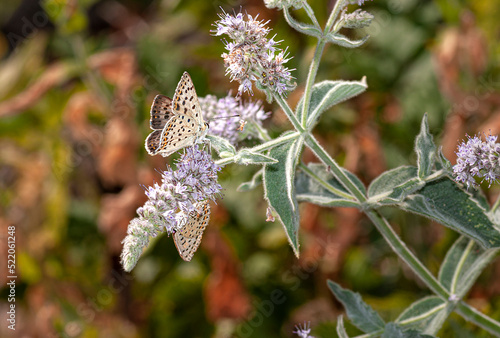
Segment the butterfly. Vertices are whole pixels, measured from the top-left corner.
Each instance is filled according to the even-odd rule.
[[[176,88],[173,100],[161,94],[156,96],[152,104],[150,114],[150,127],[153,131],[146,139],[145,144],[145,148],[150,155],[160,154],[165,157],[185,147],[204,142],[210,125],[204,121],[195,88],[190,76],[186,71],[184,73]]]
[[[203,233],[209,221],[210,215],[210,206],[208,200],[195,204],[196,210],[191,212],[185,225],[173,234],[173,240],[181,258],[186,261],[190,261],[201,243]]]

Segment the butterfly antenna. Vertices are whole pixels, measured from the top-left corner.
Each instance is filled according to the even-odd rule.
[[[214,117],[208,120],[211,121],[218,119],[227,119],[235,117],[240,117],[240,115],[238,114],[230,116],[218,117]]]

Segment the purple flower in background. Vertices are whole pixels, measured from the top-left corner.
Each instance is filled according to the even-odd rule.
[[[231,81],[235,80],[240,82],[238,96],[245,92],[252,94],[252,81],[257,81],[258,88],[281,95],[285,95],[296,86],[292,81],[291,71],[283,65],[290,60],[287,53],[276,47],[280,41],[275,41],[274,38],[266,38],[271,29],[265,27],[267,22],[260,21],[250,15],[239,13],[233,16],[225,13],[219,14],[220,20],[216,22],[216,30],[213,31],[214,35],[219,36],[224,34],[229,36],[232,42],[225,42],[225,47],[228,51],[222,55],[226,69],[226,75],[230,76]]]
[[[148,187],[145,192],[148,198],[144,206],[137,209],[138,216],[131,221],[127,230],[127,235],[122,242],[124,246],[121,256],[122,265],[126,271],[131,271],[136,264],[144,248],[148,245],[150,237],[155,237],[159,234],[165,232],[170,235],[182,227],[186,222],[191,212],[195,211],[197,202],[214,199],[220,192],[222,188],[217,182],[217,172],[221,169],[212,159],[208,153],[199,149],[197,145],[186,149],[176,164],[177,168],[175,172],[170,166],[162,174],[161,184],[156,183],[152,186]]]
[[[241,102],[229,94],[227,96],[219,99],[213,95],[209,95],[199,98],[201,109],[206,119],[210,121],[210,126],[209,133],[227,139],[231,144],[235,145],[242,140],[254,136],[261,137],[259,131],[262,131],[262,121],[268,118],[270,113],[263,110],[261,101],[251,102]],[[241,121],[250,122],[243,131],[240,129]],[[239,115],[238,119],[233,115]]]
[[[467,135],[468,141],[460,143],[457,153],[457,163],[453,168],[456,181],[466,184],[467,188],[478,186],[474,178],[475,176],[480,177],[487,181],[490,185],[498,180],[500,176],[500,144],[496,143],[497,136],[485,136],[485,142],[478,136],[471,137]]]

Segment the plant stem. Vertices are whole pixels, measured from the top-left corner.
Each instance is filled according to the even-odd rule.
[[[496,209],[499,207],[500,203],[500,194],[499,194],[496,201],[495,202],[490,211],[492,214],[495,213]]]
[[[290,132],[292,133],[287,133],[277,138],[248,149],[249,151],[254,152],[261,152],[272,148],[295,139],[299,137],[301,133],[299,132]],[[234,156],[229,157],[217,160],[215,163],[221,166],[229,164],[234,162]]]
[[[315,26],[319,29],[321,29],[321,28],[313,11],[308,2],[304,1],[304,5],[303,7],[305,10],[307,14]]]
[[[298,121],[289,105],[288,104],[281,95],[277,94],[272,95],[276,101],[287,116],[290,121],[296,130],[300,132],[302,134],[305,130]]]
[[[303,103],[302,112],[301,121],[301,125],[306,129],[308,113],[312,92],[312,88],[314,84],[318,70],[321,58],[327,41],[324,37],[331,29],[340,11],[344,4],[345,0],[338,0],[335,5],[330,15],[323,32],[323,37],[318,40],[312,61],[309,70],[305,86]]]
[[[361,203],[365,202],[367,199],[363,192],[351,181],[338,164],[329,155],[319,144],[313,136],[309,134],[305,139],[307,145],[316,155],[329,169],[341,184]]]
[[[497,321],[485,315],[469,305],[463,301],[457,303],[455,311],[467,320],[468,320],[474,323],[485,330],[493,334],[498,337],[500,337],[500,322]]]

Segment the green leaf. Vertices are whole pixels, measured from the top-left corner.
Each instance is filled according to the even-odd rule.
[[[500,233],[487,215],[486,211],[472,195],[459,188],[457,184],[446,176],[441,179],[427,183],[424,187],[417,192],[409,196],[399,205],[402,209],[422,215],[438,222],[475,240],[485,248],[500,247]]]
[[[207,135],[206,137],[210,142],[211,147],[213,147],[217,152],[221,158],[230,157],[235,155],[236,154],[236,150],[234,146],[227,140],[218,136],[212,135]]]
[[[388,323],[385,327],[384,333],[379,337],[384,338],[432,338],[433,336],[420,333],[420,332],[413,330],[409,330],[403,331],[403,329],[394,323]]]
[[[437,296],[430,296],[419,300],[409,306],[396,320],[399,325],[407,328],[415,329],[421,331],[425,330],[431,323],[443,313],[446,313],[446,302]]]
[[[273,158],[259,153],[253,152],[248,149],[243,149],[239,151],[238,151],[236,155],[235,156],[235,163],[240,164],[246,165],[251,164],[258,164],[275,163],[279,162],[277,160]]]
[[[283,10],[284,15],[285,19],[290,26],[295,29],[299,32],[307,35],[314,36],[318,38],[321,38],[322,34],[322,32],[316,27],[312,25],[296,21],[291,15],[288,8],[284,7]]]
[[[383,329],[385,324],[379,315],[367,304],[363,301],[359,293],[355,293],[349,290],[344,289],[337,284],[330,280],[328,280],[328,286],[335,296],[343,305],[346,310],[347,315],[354,325],[364,332],[366,333]]]
[[[244,192],[252,190],[261,184],[262,182],[263,169],[260,169],[255,173],[250,181],[242,183],[238,186],[237,191],[240,192]]]
[[[440,146],[438,150],[437,156],[436,167],[437,170],[444,170],[449,173],[452,173],[453,171],[451,163],[444,155],[442,151],[442,146]]]
[[[318,205],[329,206],[352,207],[360,207],[354,198],[348,198],[349,193],[344,187],[323,164],[315,163],[309,163],[305,169],[301,169],[297,174],[295,181],[297,200],[310,202]],[[365,192],[365,188],[362,182],[352,173],[344,169],[344,173],[356,184],[360,191]]]
[[[417,154],[418,173],[418,177],[422,179],[430,175],[433,166],[436,153],[436,147],[434,143],[432,135],[429,132],[429,128],[428,123],[427,114],[424,114],[421,125],[420,133],[417,135],[415,145],[415,150]]]
[[[320,115],[326,110],[332,106],[353,97],[358,95],[366,90],[367,86],[364,76],[361,81],[332,81],[328,80],[315,84],[312,88],[311,98],[308,115],[307,122],[308,129],[311,129],[317,121]],[[303,110],[303,96],[297,106],[297,117],[299,121],[302,119]]]
[[[418,168],[411,166],[402,166],[383,173],[373,181],[368,188],[369,204],[377,203],[387,205],[396,204],[401,202],[410,194],[422,188],[426,184],[417,177]]]
[[[461,299],[474,283],[487,264],[491,262],[498,252],[498,249],[493,249],[485,250],[472,240],[461,235],[449,250],[441,266],[439,273],[439,281],[450,293],[454,294]]]
[[[299,245],[298,240],[299,218],[298,204],[295,194],[294,178],[297,164],[303,144],[303,138],[301,137],[290,142],[280,145],[271,149],[269,155],[280,162],[264,165],[264,173],[263,178],[265,193],[265,198],[268,202],[269,206],[277,213],[278,218],[283,225],[289,241],[297,258],[299,255]]]
[[[362,45],[368,40],[370,36],[368,35],[364,37],[360,40],[354,40],[354,41],[349,39],[345,36],[339,33],[330,33],[326,35],[326,37],[327,41],[331,43],[339,45],[343,47],[350,48],[356,48]]]
[[[336,329],[338,337],[341,338],[349,338],[344,326],[343,317],[344,316],[340,315],[338,317]]]

